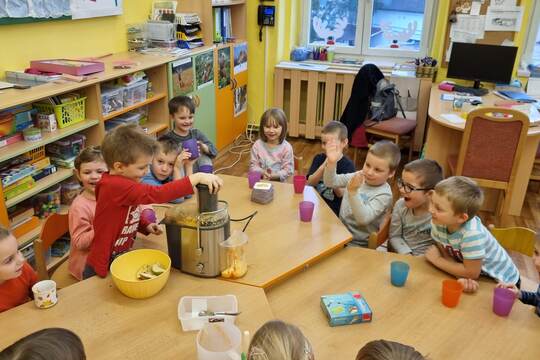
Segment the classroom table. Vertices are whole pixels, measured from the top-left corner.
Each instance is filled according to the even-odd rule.
[[[341,248],[351,240],[351,234],[319,195],[313,187],[306,186],[303,194],[295,194],[292,184],[276,182],[272,182],[274,189],[274,198],[272,202],[264,205],[255,203],[250,200],[251,192],[248,186],[247,178],[225,175],[219,175],[224,181],[224,185],[219,194],[219,199],[227,201],[231,218],[242,218],[258,210],[258,213],[246,228],[246,233],[249,237],[246,254],[248,265],[248,271],[244,277],[232,281],[264,288],[268,288],[283,280],[322,258],[330,255]],[[298,203],[304,199],[315,202],[315,208],[312,222],[300,222],[299,217]],[[163,234],[156,242],[157,245],[145,244],[144,246],[166,249],[166,242]],[[232,222],[230,230],[242,228],[245,222],[237,223]],[[159,220],[163,215],[163,208],[157,207]],[[196,201],[195,196],[186,202]]]
[[[4,348],[20,338],[40,329],[51,327],[60,327],[72,330],[82,339],[88,359],[196,359],[196,339],[197,331],[183,332],[177,314],[179,299],[184,296],[203,296],[232,294],[237,297],[241,313],[236,320],[236,325],[242,330],[249,330],[252,335],[263,323],[273,318],[263,290],[258,288],[211,279],[202,279],[183,274],[176,270],[172,270],[165,288],[151,298],[142,300],[130,299],[118,291],[109,276],[103,279],[96,276],[60,290],[58,294],[58,303],[50,309],[39,309],[31,302],[1,313],[2,335],[0,339],[0,349]]]
[[[515,302],[509,317],[499,317],[492,312],[492,293],[495,283],[486,279],[481,281],[479,291],[474,294],[462,294],[460,302],[456,308],[448,308],[441,304],[441,281],[451,277],[432,266],[422,257],[415,257],[360,248],[348,247],[267,292],[267,297],[274,314],[277,318],[286,320],[300,327],[313,344],[316,359],[354,359],[357,352],[367,342],[380,339],[396,341],[413,346],[422,353],[432,359],[540,359],[540,347],[537,342],[540,331],[540,320],[534,312],[534,307]],[[345,293],[357,289],[366,299],[373,312],[373,322],[335,327],[330,327],[320,305],[320,295]],[[406,261],[411,268],[405,287],[395,287],[390,284],[390,263],[394,260]]]
[[[442,91],[438,89],[438,84],[434,84],[431,90],[428,113],[430,119],[425,147],[425,157],[431,159],[436,160],[443,168],[446,175],[450,174],[449,170],[448,161],[448,156],[459,154],[461,140],[465,125],[465,122],[459,123],[451,123],[440,115],[450,113],[459,114],[452,111],[452,101],[442,101],[441,98]],[[529,129],[517,170],[514,185],[509,191],[512,195],[510,201],[508,213],[510,215],[519,216],[523,205],[529,180],[533,167],[540,139],[540,126],[532,126]],[[498,191],[491,189],[485,189],[485,209],[494,209],[496,205]],[[490,91],[488,95],[482,97],[483,102],[482,106],[494,106],[495,102],[504,100],[494,94]],[[473,108],[471,105],[468,110]]]

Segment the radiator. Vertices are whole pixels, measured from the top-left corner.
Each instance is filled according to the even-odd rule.
[[[343,70],[338,72],[310,71],[295,69],[288,69],[276,67],[274,74],[274,106],[282,108],[288,117],[289,123],[288,136],[295,137],[304,137],[308,139],[319,138],[323,127],[329,121],[339,119],[350,97],[353,82],[357,71]],[[419,99],[416,112],[406,114],[408,118],[416,118],[417,124],[414,149],[419,150],[423,142],[430,90],[432,83],[431,79],[405,78],[395,82],[398,88],[404,96],[414,88],[412,96]]]

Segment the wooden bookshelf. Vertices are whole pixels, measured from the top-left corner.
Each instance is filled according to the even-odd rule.
[[[131,106],[120,109],[122,110],[115,111],[103,116],[103,120],[106,121],[128,112],[139,108],[165,98],[167,97],[167,93],[159,93],[150,98],[149,98],[142,102],[137,103]]]

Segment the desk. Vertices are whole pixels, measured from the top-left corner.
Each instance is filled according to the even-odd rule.
[[[320,197],[313,187],[306,186],[303,194],[294,194],[293,184],[273,182],[274,190],[274,199],[270,204],[262,205],[250,201],[251,191],[248,187],[247,178],[224,175],[220,175],[224,181],[224,186],[219,195],[219,199],[227,201],[229,205],[230,217],[235,218],[242,218],[257,210],[258,214],[253,218],[246,231],[249,238],[246,255],[248,264],[248,272],[243,278],[231,281],[264,288],[272,286],[320,259],[331,254],[344,246],[352,238],[350,233],[338,218]],[[306,223],[299,221],[298,203],[305,199],[315,202],[315,208],[312,222]],[[153,244],[148,244],[149,247],[166,248],[166,242],[163,235]],[[232,222],[231,229],[241,229],[245,222],[237,223]],[[196,201],[195,197],[187,201]],[[157,219],[161,219],[160,213]]]
[[[236,322],[241,330],[249,330],[252,334],[264,323],[273,317],[262,289],[210,279],[199,279],[173,270],[165,288],[152,298],[141,300],[130,299],[119,292],[112,282],[110,276],[104,279],[94,277],[60,290],[58,294],[59,301],[54,307],[44,310],[36,308],[32,302],[20,306],[0,314],[2,333],[0,337],[0,349],[4,348],[20,338],[40,329],[50,327],[62,327],[70,329],[79,335],[83,341],[88,359],[196,359],[196,340],[197,331],[183,332],[177,316],[177,308],[180,297],[188,295],[216,295],[233,294],[237,296],[241,313]]]
[[[441,95],[442,91],[437,88],[438,84],[434,84],[431,90],[430,100],[428,113],[430,119],[425,149],[425,157],[431,159],[438,161],[443,168],[445,174],[449,174],[448,156],[458,154],[465,125],[464,123],[460,124],[451,123],[441,117],[441,114],[452,112],[452,106],[450,101],[441,101]],[[509,190],[512,194],[508,211],[509,215],[519,216],[521,212],[534,162],[540,138],[540,126],[530,127],[519,163],[513,188]],[[497,190],[485,189],[486,199],[484,207],[490,209],[495,208]],[[490,92],[487,96],[482,97],[484,106],[494,106],[494,102],[503,100]]]
[[[538,336],[540,332],[540,322],[532,307],[516,302],[509,317],[505,318],[496,315],[491,311],[493,282],[481,281],[480,289],[475,295],[463,294],[458,307],[451,309],[441,304],[441,281],[449,276],[433,267],[422,258],[379,252],[367,249],[348,247],[304,272],[267,292],[267,297],[275,316],[298,325],[312,343],[317,359],[354,359],[357,352],[364,344],[372,340],[383,339],[401,342],[415,347],[423,354],[435,359],[540,359]],[[365,297],[373,311],[373,322],[331,328],[320,306],[320,295],[346,292],[351,290],[359,290]],[[394,259],[408,262],[411,267],[409,278],[404,288],[393,287],[389,280],[390,264]]]

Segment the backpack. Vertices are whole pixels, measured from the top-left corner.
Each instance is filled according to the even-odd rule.
[[[375,94],[371,102],[370,115],[370,120],[378,122],[395,117],[397,114],[396,101],[405,119],[406,117],[403,108],[399,99],[399,91],[395,88],[395,84],[390,83],[385,77],[377,82]]]

